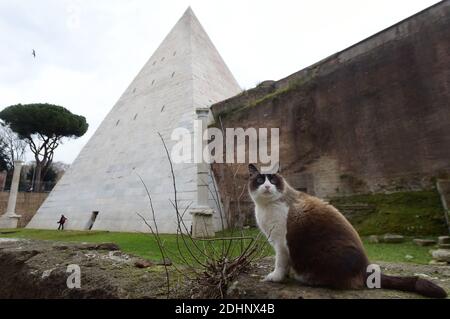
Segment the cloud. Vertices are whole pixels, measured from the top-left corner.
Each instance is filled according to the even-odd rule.
[[[70,163],[97,128],[101,121],[188,6],[191,5],[193,9],[238,81],[243,88],[251,88],[258,82],[269,79],[279,79],[297,71],[355,43],[437,2],[430,0],[390,1],[392,0],[366,1],[349,0],[345,1],[322,0],[314,1],[283,0],[275,1],[263,0],[229,1],[185,0],[157,1],[141,0],[42,0],[38,1],[24,0],[11,1],[0,0],[0,108],[19,103],[45,102],[63,105],[74,113],[86,116],[91,128],[85,136],[75,141],[68,141],[57,149],[55,159]],[[32,49],[37,51],[37,59],[31,56]]]

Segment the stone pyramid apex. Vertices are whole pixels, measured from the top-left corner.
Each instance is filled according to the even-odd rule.
[[[185,64],[184,71],[189,70],[193,76],[194,84],[193,90],[195,104],[200,107],[208,107],[215,102],[219,102],[223,93],[235,95],[241,92],[240,87],[207,33],[195,15],[190,5],[184,13],[161,43],[144,68],[141,73],[149,74],[154,72],[156,62],[156,67],[172,68],[174,64],[160,63],[161,59],[165,59],[169,56],[175,54],[179,57],[183,56],[185,60],[177,62]],[[222,92],[215,98],[212,96],[205,100],[206,95],[202,93],[195,95],[196,90],[209,91],[215,96],[214,92]],[[210,86],[215,86],[212,90]]]
[[[183,15],[183,16],[190,15],[195,17],[195,15],[191,7],[192,6],[188,6],[188,7],[185,11]]]

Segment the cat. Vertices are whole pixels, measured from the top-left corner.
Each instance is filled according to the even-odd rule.
[[[255,215],[258,226],[268,239],[275,252],[275,269],[262,280],[272,282],[282,282],[291,272],[296,280],[308,286],[317,286],[338,289],[360,289],[367,288],[368,268],[370,263],[364,249],[363,244],[357,232],[342,214],[334,207],[318,198],[293,189],[279,173],[273,174],[261,174],[254,165],[250,163],[248,188],[250,196],[255,204]],[[428,297],[443,298],[447,296],[445,290],[430,281],[415,276],[407,277],[390,276],[381,274],[380,281],[380,288],[415,292]]]

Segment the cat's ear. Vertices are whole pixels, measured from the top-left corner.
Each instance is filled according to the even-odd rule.
[[[259,174],[259,172],[255,165],[253,164],[249,164],[248,169],[249,167],[249,171],[250,177],[252,177]]]

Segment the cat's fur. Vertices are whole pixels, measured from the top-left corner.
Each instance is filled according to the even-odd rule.
[[[264,281],[282,282],[292,272],[295,278],[306,285],[321,286],[339,289],[360,289],[366,287],[367,267],[370,263],[365,252],[359,236],[353,227],[335,207],[317,198],[296,190],[291,187],[280,174],[261,174],[254,165],[250,164],[249,169],[250,176],[248,186],[250,195],[255,204],[255,214],[258,226],[267,237],[276,254],[274,271],[267,275]],[[442,298],[448,296],[444,290],[430,281],[417,277],[398,277],[381,275],[381,288],[413,291],[426,296]]]

